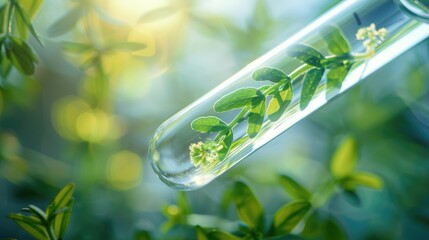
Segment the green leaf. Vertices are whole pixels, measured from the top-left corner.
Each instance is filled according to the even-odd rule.
[[[104,52],[122,51],[129,52],[138,51],[143,49],[146,48],[146,45],[141,43],[131,42],[123,42],[121,43],[117,43],[110,46],[105,49]]]
[[[33,51],[27,43],[18,38],[14,37],[10,37],[5,40],[10,42],[10,49],[6,47],[6,55],[16,69],[23,74],[30,75],[34,73],[35,69],[34,63],[37,59]]]
[[[1,54],[0,59],[0,76],[1,78],[6,79],[10,72],[12,68],[12,66],[11,61],[8,61],[7,58],[6,54],[3,54],[2,52],[3,48],[1,44],[0,46],[0,50]]]
[[[207,237],[206,231],[200,226],[198,225],[195,227],[197,240],[209,240],[208,235]]]
[[[240,219],[250,227],[261,232],[264,230],[264,218],[263,209],[260,203],[249,188],[245,183],[238,181],[240,182],[236,182],[233,188],[233,193],[232,198],[237,210],[238,215]]]
[[[325,26],[324,32],[322,34],[328,46],[328,49],[330,53],[337,55],[345,54],[350,52],[350,45],[343,34],[339,28],[332,26],[327,25],[329,26]]]
[[[317,88],[322,78],[324,71],[324,69],[315,68],[308,71],[304,76],[302,88],[301,93],[300,105],[300,109],[303,110],[307,107],[316,91]]]
[[[342,84],[348,73],[352,65],[351,64],[347,64],[347,65],[340,66],[330,70],[327,74],[327,78],[326,93],[327,99],[329,99],[338,94],[338,93],[341,88]]]
[[[55,214],[53,225],[55,235],[59,238],[57,239],[62,239],[66,231],[69,224],[73,206],[74,202],[73,198],[71,198],[66,206],[67,207],[65,211],[59,211],[62,209],[60,209],[53,213]]]
[[[283,90],[276,92],[270,102],[268,106],[267,115],[268,113],[268,117],[272,122],[276,121],[282,116],[286,109],[289,105],[291,101],[293,96],[293,92],[291,83],[287,83],[283,89]]]
[[[70,42],[61,42],[61,49],[65,51],[65,52],[74,53],[84,53],[95,49],[93,47],[91,44],[84,43]]]
[[[225,130],[229,128],[227,124],[225,122],[218,118],[214,116],[208,116],[206,117],[200,117],[196,119],[191,122],[191,128],[196,131],[203,133],[208,133],[219,132]]]
[[[265,98],[264,98],[260,101],[258,101],[254,106],[252,103],[252,107],[248,116],[248,124],[247,133],[250,138],[252,138],[256,136],[260,130],[264,121],[265,111]]]
[[[52,25],[51,25],[47,31],[48,35],[52,37],[60,36],[60,35],[64,34],[69,31],[72,30],[79,20],[83,15],[84,11],[82,5],[78,5],[63,16],[57,21]]]
[[[134,238],[132,239],[137,240],[151,240],[152,238],[150,232],[146,230],[139,230],[134,233]]]
[[[380,190],[383,186],[383,180],[378,176],[370,173],[364,172],[356,172],[352,173],[343,180],[342,184],[343,188],[344,188],[348,190],[352,190],[359,186],[361,186],[374,189],[376,190]]]
[[[48,239],[48,235],[40,220],[40,219],[34,217],[22,215],[23,214],[9,214],[8,217],[14,221],[22,228],[28,233],[34,237],[39,240],[44,240]]]
[[[220,161],[224,159],[226,156],[229,150],[230,149],[233,142],[233,131],[229,130],[219,133],[221,134],[225,137],[224,138],[222,142],[224,147],[220,150],[218,152]]]
[[[284,175],[281,175],[279,179],[280,184],[283,188],[292,198],[297,199],[309,200],[311,196],[310,192],[307,190],[294,180],[288,176]]]
[[[213,240],[240,240],[240,238],[233,235],[229,233],[218,230],[215,230],[208,233],[208,239]]]
[[[348,239],[346,234],[339,224],[331,217],[325,223],[324,230],[325,230],[323,239],[327,239],[344,240]]]
[[[139,23],[146,22],[146,23],[149,22],[161,19],[169,16],[173,14],[177,11],[177,8],[171,6],[167,6],[165,7],[159,8],[146,13],[140,17],[138,21]]]
[[[220,99],[214,104],[214,110],[217,112],[223,112],[239,108],[250,105],[255,98],[261,98],[261,93],[255,88],[242,88],[235,91],[224,96]]]
[[[56,212],[58,210],[68,206],[72,197],[74,190],[75,186],[72,182],[63,187],[51,202],[47,210],[46,211],[48,217],[50,217],[52,213]]]
[[[287,50],[287,53],[290,57],[298,59],[300,61],[309,65],[321,68],[322,67],[321,60],[325,57],[319,52],[315,49],[309,46],[301,44],[293,44],[295,45],[291,45]]]
[[[34,16],[35,16],[36,12],[37,13],[41,6],[43,2],[43,0],[19,0],[19,5],[20,3],[21,8],[27,12],[30,18]]]
[[[27,38],[27,29],[29,30],[32,35],[37,41],[40,45],[43,45],[40,39],[31,22],[30,17],[27,12],[23,9],[21,7],[18,2],[15,2],[15,7],[17,14],[18,12],[18,17],[16,18],[16,22],[18,30],[20,34],[24,39]]]
[[[346,177],[352,173],[356,164],[357,160],[357,145],[355,139],[351,137],[345,137],[342,141],[334,153],[331,162],[331,172],[335,178],[340,179]]]
[[[273,222],[272,228],[276,234],[281,234],[290,233],[298,224],[305,216],[311,208],[311,204],[307,201],[303,200],[298,200],[289,203],[280,208],[276,213],[274,217]]]
[[[41,221],[42,222],[46,221],[47,220],[47,216],[46,216],[45,212],[36,206],[30,204],[28,208],[28,210],[38,217]]]
[[[282,71],[276,68],[268,67],[262,67],[252,73],[252,78],[256,81],[265,81],[278,82],[286,79],[290,81],[290,78]]]
[[[1,0],[0,5],[0,29],[2,33],[5,32],[5,27],[7,27],[5,23],[5,17],[7,13],[8,5],[8,0]]]

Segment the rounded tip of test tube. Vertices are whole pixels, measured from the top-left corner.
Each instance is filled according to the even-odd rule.
[[[395,3],[407,14],[411,17],[417,20],[429,23],[429,0],[395,0]]]

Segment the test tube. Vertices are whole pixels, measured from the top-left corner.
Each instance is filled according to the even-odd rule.
[[[345,91],[387,63],[429,36],[429,24],[425,23],[429,18],[429,1],[405,0],[350,0],[343,1],[292,37],[248,65],[214,89],[161,124],[155,133],[149,147],[149,156],[154,170],[162,181],[176,190],[192,190],[202,187],[238,163],[250,154],[326,103],[335,96]]]

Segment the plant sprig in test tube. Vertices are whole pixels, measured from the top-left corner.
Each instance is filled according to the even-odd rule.
[[[356,39],[363,41],[366,52],[353,53],[349,43],[340,29],[329,25],[323,38],[326,43],[327,49],[330,55],[325,56],[318,50],[310,46],[298,43],[289,47],[286,53],[288,58],[296,59],[301,63],[297,68],[288,74],[280,69],[268,66],[261,67],[253,72],[252,77],[254,81],[260,81],[268,83],[259,88],[253,87],[240,88],[220,98],[213,106],[213,110],[218,113],[239,109],[242,110],[228,123],[215,116],[202,116],[192,121],[191,127],[194,131],[207,134],[218,133],[214,139],[207,138],[203,141],[192,143],[189,147],[189,153],[192,164],[197,167],[207,168],[219,161],[223,160],[231,149],[240,145],[242,138],[253,138],[257,136],[264,123],[268,121],[274,122],[280,119],[287,109],[292,100],[296,81],[302,79],[302,84],[298,85],[301,89],[301,95],[299,101],[299,108],[302,112],[310,103],[323,77],[326,76],[326,97],[329,98],[335,95],[341,89],[342,83],[347,76],[354,63],[367,60],[375,54],[376,47],[384,41],[388,31],[384,28],[377,29],[374,22],[367,27],[361,28],[356,32]],[[247,135],[234,141],[234,129],[239,123],[247,121]]]

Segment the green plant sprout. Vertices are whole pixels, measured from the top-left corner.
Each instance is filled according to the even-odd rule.
[[[367,60],[375,54],[376,47],[384,41],[388,31],[384,28],[376,29],[375,23],[367,27],[359,29],[356,34],[356,39],[362,41],[366,51],[362,53],[351,53],[351,48],[343,33],[336,27],[328,26],[324,39],[327,44],[328,50],[331,55],[325,56],[317,50],[310,46],[302,44],[293,44],[287,51],[287,56],[299,60],[302,64],[289,74],[277,68],[265,66],[260,68],[253,72],[252,77],[254,81],[268,81],[273,84],[256,88],[241,88],[222,97],[212,106],[215,112],[220,113],[237,109],[241,109],[237,116],[228,124],[216,116],[203,116],[192,121],[191,128],[195,131],[202,133],[218,133],[215,139],[207,139],[203,142],[192,143],[189,147],[191,161],[195,167],[208,167],[224,159],[231,148],[240,145],[239,141],[234,141],[233,128],[247,119],[247,137],[252,138],[257,136],[265,121],[270,121],[274,122],[280,119],[291,102],[293,95],[293,83],[303,77],[299,106],[301,111],[307,107],[312,99],[325,73],[327,78],[326,97],[329,98],[336,94],[341,88],[342,83],[354,63]]]
[[[347,239],[347,235],[343,227],[338,222],[331,208],[336,208],[329,203],[337,197],[341,197],[350,204],[357,206],[361,205],[360,195],[358,191],[360,188],[376,190],[382,190],[384,183],[381,177],[373,173],[362,171],[356,168],[358,161],[358,143],[351,135],[342,139],[330,158],[329,165],[329,172],[315,189],[309,189],[285,174],[278,174],[278,184],[285,192],[291,200],[285,203],[274,212],[268,212],[261,203],[248,185],[241,181],[236,181],[230,191],[225,192],[225,196],[222,201],[222,208],[227,208],[232,203],[236,210],[239,223],[220,217],[214,221],[212,216],[192,213],[183,192],[178,195],[177,205],[169,205],[164,212],[167,219],[163,226],[167,231],[179,226],[194,226],[196,240],[220,239],[224,240],[295,239]],[[192,220],[199,219],[199,221]]]
[[[72,211],[73,203],[74,201],[72,197],[74,190],[74,184],[70,183],[62,188],[48,206],[45,211],[42,210],[36,206],[30,204],[27,208],[21,208],[22,211],[30,213],[29,216],[18,213],[9,214],[8,217],[13,220],[28,233],[38,240],[62,240],[69,223]]]

